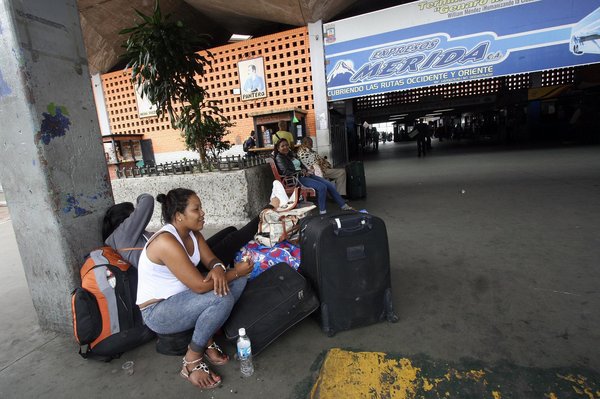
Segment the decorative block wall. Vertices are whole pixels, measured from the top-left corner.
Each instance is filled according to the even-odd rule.
[[[202,79],[210,99],[220,101],[223,112],[235,125],[226,139],[235,144],[241,144],[253,128],[253,119],[248,113],[268,111],[295,107],[307,111],[306,126],[309,135],[314,135],[316,131],[313,98],[308,31],[306,27],[295,29],[210,49],[214,57],[213,67]],[[178,131],[171,128],[168,116],[159,119],[155,117],[139,118],[134,89],[129,79],[130,71],[119,71],[101,75],[111,133],[120,135],[143,134],[145,139],[152,139],[155,153],[181,151],[185,149],[182,139]],[[264,58],[267,97],[243,102],[240,95],[234,95],[232,91],[240,87],[237,62],[243,60],[258,57]]]

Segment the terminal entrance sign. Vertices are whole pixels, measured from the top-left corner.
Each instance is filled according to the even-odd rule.
[[[372,13],[330,23],[324,25],[324,36],[328,99],[332,101],[388,92],[529,72],[588,64],[600,62],[600,0],[422,0]]]

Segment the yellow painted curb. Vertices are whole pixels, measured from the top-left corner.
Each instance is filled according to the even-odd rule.
[[[499,399],[515,396],[513,381],[517,375],[531,383],[528,389],[536,389],[540,394],[540,398],[555,399],[576,395],[586,399],[600,399],[596,374],[582,375],[578,369],[576,373],[571,373],[569,369],[550,369],[504,368],[496,369],[492,366],[473,369],[467,365],[463,366],[426,360],[417,360],[418,368],[409,358],[396,358],[380,352],[353,352],[335,348],[330,350],[325,358],[318,377],[310,393],[310,399],[361,399],[365,398],[390,399],[402,399],[431,398],[444,399],[468,397],[476,397],[484,399]]]
[[[377,352],[350,352],[339,349],[331,349],[326,357],[320,375],[311,392],[311,399],[343,399],[374,397],[389,397],[402,399],[415,397],[415,383],[419,369],[413,367],[409,359],[385,359],[386,354]]]

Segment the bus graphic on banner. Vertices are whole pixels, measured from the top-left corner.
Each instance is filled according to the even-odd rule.
[[[575,54],[580,55],[588,53],[600,54],[600,8],[599,8],[575,25],[572,30],[571,41],[571,51]]]
[[[373,94],[444,84],[600,62],[600,1],[572,0],[496,0],[463,1],[459,0],[426,0],[324,25],[324,30],[333,33],[325,47],[328,99],[339,100]],[[381,20],[371,28],[349,30],[345,25],[351,24],[355,26],[369,25],[369,21]],[[375,32],[379,30],[391,29],[400,24],[401,29]],[[364,17],[364,24],[357,20]],[[357,30],[369,35],[362,36]]]

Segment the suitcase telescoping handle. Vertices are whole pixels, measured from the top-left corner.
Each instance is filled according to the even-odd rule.
[[[335,217],[331,220],[334,226],[334,234],[338,236],[349,236],[359,234],[365,231],[370,231],[373,227],[372,220],[370,216],[362,214],[354,216],[342,218],[340,217]]]

